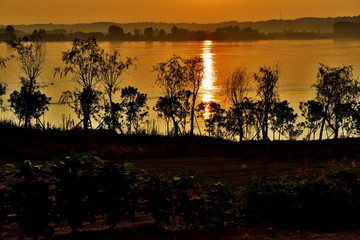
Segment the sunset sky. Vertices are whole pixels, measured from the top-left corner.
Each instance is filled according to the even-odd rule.
[[[187,22],[208,23],[234,20],[241,21],[256,21],[280,18],[280,12],[283,19],[291,19],[310,16],[317,17],[351,16],[360,15],[360,5],[359,0],[246,0],[130,0],[15,0],[0,0],[0,24],[22,24],[45,23],[83,23],[104,21],[119,22],[119,23],[153,21],[156,22]]]

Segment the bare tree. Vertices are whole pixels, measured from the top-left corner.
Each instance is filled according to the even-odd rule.
[[[230,118],[232,123],[229,126],[229,130],[230,128],[239,134],[239,142],[243,141],[244,136],[244,132],[246,121],[246,111],[245,107],[249,105],[244,103],[247,101],[246,97],[249,85],[249,75],[244,67],[235,69],[229,78],[227,79],[226,88],[225,90],[227,95],[227,99],[231,102],[231,106],[228,112],[227,111],[228,121]]]
[[[186,68],[187,74],[187,79],[189,86],[190,84],[190,89],[192,98],[191,99],[190,120],[190,135],[194,135],[194,128],[195,112],[196,100],[201,86],[204,78],[204,66],[203,59],[199,57],[193,57],[195,58],[184,59],[184,63]]]

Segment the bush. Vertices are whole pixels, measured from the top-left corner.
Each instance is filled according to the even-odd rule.
[[[9,203],[13,211],[11,215],[10,221],[17,223],[20,228],[22,235],[22,239],[25,236],[35,239],[39,236],[50,236],[53,234],[53,230],[50,226],[51,220],[51,215],[53,208],[53,202],[51,198],[51,191],[49,187],[49,183],[47,174],[43,169],[44,165],[37,165],[30,161],[25,161],[24,163],[13,165],[12,166],[19,170],[15,176],[18,180],[17,182],[9,186],[10,190]]]
[[[55,210],[58,221],[66,220],[74,233],[80,228],[83,228],[83,222],[89,222],[94,223],[96,220],[96,216],[101,213],[96,204],[99,196],[98,185],[96,180],[101,168],[105,164],[102,160],[96,157],[85,155],[76,155],[72,156],[69,156],[64,159],[54,161],[53,165],[51,166],[54,179],[55,193]]]
[[[97,207],[106,218],[110,228],[114,228],[121,220],[134,220],[136,211],[138,210],[139,201],[138,190],[136,184],[136,173],[126,170],[133,165],[129,163],[127,163],[122,166],[114,162],[105,162],[95,180],[98,187]]]
[[[0,183],[1,181],[0,188],[0,227],[10,222],[8,216],[11,212],[10,201],[10,188],[3,182],[6,175],[6,172],[2,171],[0,171]]]
[[[360,212],[360,187],[358,177],[358,171],[352,168],[343,168],[339,170],[330,170],[320,177],[313,179],[297,179],[293,180],[285,179],[275,179],[255,182],[245,188],[243,195],[246,200],[244,209],[247,214],[247,221],[254,223],[264,221],[291,227],[295,227],[314,228],[318,229],[338,227],[359,223],[358,216]]]
[[[170,218],[174,217],[174,196],[172,184],[171,179],[167,178],[162,175],[155,175],[145,171],[141,174],[139,176],[137,184],[139,189],[140,207],[140,211],[149,214],[153,217],[155,225],[157,226],[162,223],[170,223]]]

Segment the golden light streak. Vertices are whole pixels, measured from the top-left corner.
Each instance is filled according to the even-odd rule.
[[[202,54],[201,55],[203,59],[204,63],[204,77],[201,88],[202,97],[202,101],[205,103],[209,103],[209,102],[214,100],[214,87],[215,75],[213,58],[212,47],[213,42],[209,40],[203,42],[202,50]],[[206,106],[204,116],[205,119],[208,119],[210,116],[210,112],[208,106]]]

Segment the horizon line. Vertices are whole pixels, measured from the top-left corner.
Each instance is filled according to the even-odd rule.
[[[26,25],[24,26],[37,25],[68,25],[89,24],[111,23],[116,24],[137,24],[142,23],[142,24],[146,23],[159,24],[194,24],[201,25],[218,24],[230,22],[245,23],[255,23],[259,22],[278,21],[293,21],[297,20],[310,18],[315,19],[326,19],[331,18],[329,19],[340,18],[349,18],[360,17],[360,13],[359,15],[349,16],[324,17],[311,17],[311,16],[295,18],[291,19],[290,18],[286,19],[279,18],[279,19],[274,18],[265,20],[251,21],[250,20],[246,21],[230,20],[218,22],[199,23],[197,22],[165,22],[147,21],[129,22],[125,22],[103,21],[87,22],[67,23],[50,23],[52,22],[46,23],[31,23],[25,24],[27,23],[15,24],[4,24],[0,23],[0,25],[5,26],[9,26],[7,25],[13,26]]]

